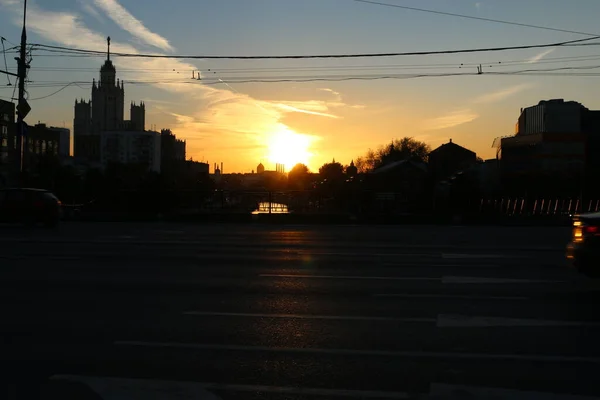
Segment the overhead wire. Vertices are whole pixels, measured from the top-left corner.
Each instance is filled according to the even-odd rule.
[[[349,0],[359,3],[402,9],[419,12],[462,18],[495,23],[516,26],[524,27],[557,32],[576,34],[586,36],[598,36],[599,34],[551,27],[547,26],[538,25],[523,23],[512,21],[481,17],[470,15],[454,13],[428,9],[414,7],[371,0]]]
[[[150,58],[181,59],[225,59],[248,60],[301,59],[321,59],[344,58],[378,58],[385,57],[416,56],[473,53],[486,52],[497,52],[502,51],[541,48],[558,47],[568,45],[573,45],[600,39],[600,36],[594,36],[588,38],[550,43],[542,44],[498,47],[433,51],[398,52],[382,53],[331,54],[301,55],[292,55],[268,56],[264,55],[250,56],[240,56],[228,55],[224,56],[206,55],[176,55],[154,54],[132,53],[122,53],[116,52],[110,54],[119,57]],[[61,46],[55,46],[35,43],[31,45],[38,49],[62,50],[68,53],[97,54],[104,54],[104,52],[94,50],[73,48]]]

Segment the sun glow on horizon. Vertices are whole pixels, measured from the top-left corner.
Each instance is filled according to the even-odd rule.
[[[310,148],[314,138],[308,135],[296,133],[286,126],[280,125],[272,134],[268,136],[267,142],[268,150],[268,158],[271,162],[276,163],[284,164],[287,171],[291,170],[296,163],[302,163],[308,166],[313,155],[310,151]]]

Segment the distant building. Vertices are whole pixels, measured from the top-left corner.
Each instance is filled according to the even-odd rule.
[[[15,119],[15,104],[11,102],[0,100],[0,187],[8,185],[10,176],[13,169],[11,165],[12,158],[11,154],[16,147],[15,134],[16,130]]]
[[[518,136],[545,133],[582,133],[584,114],[589,110],[580,103],[573,101],[565,101],[561,99],[540,101],[537,105],[522,109],[516,126],[515,133]]]
[[[521,191],[531,191],[535,185],[546,191],[569,191],[573,193],[581,190],[586,181],[592,181],[600,177],[600,161],[597,155],[600,150],[600,111],[591,111],[580,103],[561,99],[555,99],[541,102],[534,106],[522,109],[516,127],[514,136],[502,138],[496,141],[500,163],[502,180],[505,186],[510,187],[517,185]]]
[[[54,127],[48,127],[48,130],[60,133],[59,134],[59,142],[58,155],[61,157],[69,157],[71,152],[70,150],[71,138],[71,134],[70,130],[66,128]]]
[[[111,163],[134,164],[139,164],[144,165],[150,171],[161,172],[161,144],[160,133],[153,131],[134,132],[128,131],[108,131],[101,134],[100,148],[101,162],[104,168]]]
[[[11,102],[0,100],[0,166],[9,164],[9,153],[11,148],[15,148],[16,143],[14,143],[15,133],[15,104]]]
[[[138,105],[132,103],[130,107],[130,120],[124,120],[124,82],[116,78],[116,69],[110,59],[110,38],[108,38],[107,58],[101,68],[99,81],[93,80],[92,87],[92,101],[75,101],[73,129],[74,153],[75,157],[80,157],[92,161],[101,161],[101,136],[105,132],[122,131],[141,132],[145,131],[145,106],[143,102]]]
[[[258,163],[260,164],[258,165],[256,170],[257,174],[263,174],[265,172],[265,168],[263,164],[262,163]]]
[[[430,152],[428,161],[431,174],[433,175],[434,179],[439,180],[445,179],[457,172],[469,168],[477,162],[477,157],[476,153],[461,146],[456,144],[450,139],[448,143],[443,144],[437,148]]]
[[[133,101],[130,107],[130,121],[132,130],[139,131],[145,131],[145,105],[142,101],[138,106]]]
[[[396,213],[415,212],[421,210],[430,204],[425,201],[426,186],[428,170],[426,164],[418,161],[406,160],[401,160],[387,164],[370,172],[367,177],[367,186],[370,192],[374,194],[372,201],[377,211],[385,213]]]
[[[356,176],[358,174],[358,170],[353,161],[352,159],[350,164],[346,169],[346,175],[350,177]]]
[[[26,130],[23,139],[23,170],[29,170],[35,168],[40,159],[45,156],[60,157],[61,138],[64,138],[64,134],[60,130],[48,128],[45,124],[39,123],[33,126],[26,126]]]

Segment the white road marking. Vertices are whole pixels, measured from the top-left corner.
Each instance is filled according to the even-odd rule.
[[[479,268],[477,269],[486,268],[500,268],[504,269],[507,268],[503,265],[497,264],[452,264],[448,263],[432,264],[419,260],[419,262],[410,260],[408,260],[401,263],[382,263],[380,267],[409,267],[413,266],[418,267],[428,267],[437,268],[441,267],[452,268]]]
[[[432,383],[430,387],[429,397],[433,398],[448,399],[453,398],[460,393],[460,398],[507,400],[597,400],[597,397],[579,396],[575,395],[516,390],[503,388],[473,387],[473,386]]]
[[[441,258],[450,259],[495,259],[518,258],[532,258],[529,256],[525,256],[492,254],[459,254],[443,253]]]
[[[220,398],[207,391],[206,385],[201,383],[136,379],[130,379],[106,377],[78,376],[68,375],[56,375],[51,378],[53,380],[65,380],[77,382],[85,384],[103,399],[119,400],[142,399],[149,399],[154,400],[163,399],[198,400],[219,400]]]
[[[436,323],[438,319],[432,318],[406,318],[386,317],[364,316],[346,316],[324,315],[312,315],[290,314],[274,314],[252,313],[238,313],[216,312],[188,311],[183,313],[184,315],[197,316],[214,316],[237,317],[262,318],[300,319],[336,320],[347,321],[367,321],[390,322],[404,322],[427,323]]]
[[[404,281],[440,281],[440,278],[418,277],[406,277],[384,276],[360,276],[326,275],[313,275],[291,274],[260,274],[259,277],[285,278],[308,279],[329,279],[352,280],[381,280]]]
[[[474,277],[454,276],[444,276],[442,279],[442,283],[447,284],[539,284],[562,283],[566,283],[566,281],[538,280],[522,279],[500,278]]]
[[[566,356],[538,355],[465,353],[455,352],[435,352],[401,351],[369,350],[313,348],[294,348],[259,346],[227,345],[192,343],[162,342],[128,341],[114,341],[114,346],[131,347],[164,348],[195,350],[207,350],[261,352],[282,353],[300,354],[358,356],[385,357],[423,358],[432,359],[494,360],[543,362],[576,363],[600,364],[600,358],[590,357]]]
[[[308,388],[296,387],[283,387],[275,386],[253,385],[219,384],[209,383],[200,383],[205,389],[212,390],[216,390],[242,392],[252,392],[273,393],[283,395],[297,395],[314,396],[337,397],[357,398],[394,399],[406,399],[410,398],[409,393],[399,392],[370,391],[335,389]]]
[[[471,327],[475,328],[482,327],[600,327],[600,323],[580,321],[560,321],[550,320],[528,319],[513,318],[493,317],[471,316],[440,314],[438,316],[436,326],[440,328],[467,328]]]
[[[399,293],[384,293],[382,294],[373,294],[374,297],[393,298],[405,298],[409,299],[413,298],[418,299],[449,299],[472,300],[485,300],[518,301],[525,301],[530,299],[524,296],[492,296],[464,295],[442,294],[421,294]]]
[[[372,391],[337,389],[311,388],[255,385],[230,384],[199,382],[183,382],[146,380],[140,379],[131,379],[62,375],[57,375],[50,378],[54,380],[66,380],[80,382],[88,385],[99,394],[106,393],[108,389],[119,388],[121,393],[117,393],[117,397],[102,397],[113,399],[131,399],[135,398],[154,399],[164,399],[167,392],[178,399],[215,400],[220,399],[211,393],[205,392],[209,390],[230,391],[235,392],[272,393],[282,395],[296,395],[357,398],[398,399],[408,399],[410,394],[402,392]],[[157,390],[155,392],[137,391],[138,387]]]

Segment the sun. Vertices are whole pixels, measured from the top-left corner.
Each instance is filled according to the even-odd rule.
[[[269,160],[274,163],[284,164],[287,172],[298,163],[302,163],[308,165],[312,156],[310,149],[313,140],[310,136],[297,133],[285,126],[279,126],[276,131],[269,136],[268,141]]]

